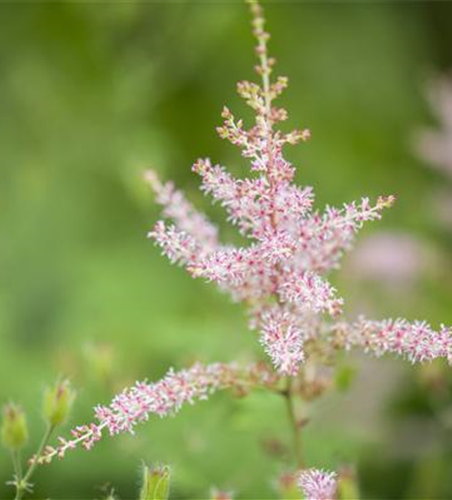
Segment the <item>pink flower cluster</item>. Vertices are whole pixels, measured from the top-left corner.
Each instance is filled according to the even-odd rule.
[[[254,33],[257,39],[258,73],[262,79],[261,85],[243,80],[238,85],[238,92],[255,112],[255,122],[248,128],[225,107],[222,114],[224,121],[217,133],[241,149],[243,157],[250,161],[251,176],[236,179],[222,165],[213,165],[209,159],[199,159],[192,169],[201,177],[201,189],[226,210],[229,220],[250,243],[241,247],[219,242],[217,228],[206,216],[197,211],[171,183],[161,183],[154,172],[147,172],[147,178],[163,208],[163,215],[172,220],[172,225],[159,220],[149,235],[171,261],[185,267],[192,275],[215,283],[235,300],[247,304],[250,316],[250,325],[260,331],[260,341],[278,371],[283,374],[295,375],[305,356],[305,341],[321,334],[326,316],[332,318],[333,328],[342,311],[343,301],[328,280],[328,274],[339,266],[342,255],[350,249],[356,234],[366,221],[379,219],[384,208],[391,206],[394,200],[392,196],[378,198],[374,206],[367,198],[336,208],[328,206],[322,211],[313,210],[314,194],[311,187],[299,187],[294,183],[295,169],[283,155],[283,147],[309,139],[310,133],[306,130],[283,133],[275,126],[287,118],[287,112],[273,103],[287,85],[287,77],[278,77],[273,83],[271,78],[274,60],[267,56],[268,35],[264,30],[264,21],[259,6],[254,5]],[[350,338],[344,342],[346,346],[359,346],[376,353],[401,352],[414,361],[430,360],[440,356],[449,357],[450,330],[443,329],[438,335],[425,324],[415,323],[398,322],[359,322],[342,331],[349,332]],[[389,325],[393,325],[404,340],[392,339]],[[313,332],[313,317],[317,317],[318,329]]]
[[[421,129],[417,134],[415,142],[415,149],[424,161],[447,176],[449,183],[433,191],[432,202],[433,213],[437,221],[450,230],[452,226],[452,193],[451,189],[452,173],[452,78],[450,74],[438,77],[430,82],[428,95],[432,111],[438,122],[438,127],[432,127]]]
[[[308,469],[299,473],[298,480],[298,484],[300,488],[304,493],[306,500],[335,500],[337,487],[336,473],[315,469]]]
[[[416,321],[411,323],[404,319],[373,321],[362,317],[353,323],[337,323],[334,327],[335,340],[340,342],[345,348],[360,347],[366,352],[371,352],[378,356],[388,353],[392,353],[406,358],[413,363],[432,361],[437,358],[445,358],[452,365],[452,329],[442,325],[439,331],[435,331],[424,321]]]
[[[154,383],[138,382],[132,387],[125,390],[114,398],[109,406],[99,406],[95,408],[95,415],[98,422],[76,427],[72,432],[72,440],[58,438],[60,446],[54,447],[48,446],[40,457],[35,457],[39,463],[48,463],[56,456],[63,458],[66,452],[80,445],[89,450],[95,443],[101,439],[105,430],[111,435],[127,432],[134,434],[134,429],[137,424],[147,421],[152,414],[162,417],[170,416],[178,412],[184,404],[192,404],[196,401],[206,400],[209,395],[221,389],[233,388],[245,390],[250,387],[273,387],[278,381],[278,377],[262,365],[252,365],[246,368],[240,368],[234,364],[215,363],[205,366],[198,363],[188,369],[177,372],[170,370],[165,377]]]

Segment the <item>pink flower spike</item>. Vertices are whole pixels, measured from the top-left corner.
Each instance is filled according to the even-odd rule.
[[[299,365],[304,361],[303,342],[303,337],[300,330],[292,322],[289,314],[277,308],[273,308],[263,314],[262,319],[261,334],[260,341],[276,369],[282,374],[294,376],[298,371]]]
[[[97,423],[79,426],[71,431],[72,439],[58,438],[59,446],[55,447],[48,447],[38,459],[38,463],[49,463],[55,456],[62,457],[68,451],[80,445],[89,451],[101,438],[105,430],[111,435],[126,433],[134,434],[136,425],[147,421],[152,416],[167,417],[175,414],[186,404],[192,404],[197,401],[205,400],[216,391],[234,386],[239,387],[244,387],[248,385],[271,386],[279,380],[267,370],[254,365],[240,368],[234,364],[216,363],[205,366],[197,362],[190,368],[176,372],[171,369],[162,379],[154,383],[138,382],[132,387],[115,396],[109,406],[96,406],[95,411]]]
[[[299,473],[298,484],[300,488],[304,493],[306,500],[335,500],[336,498],[337,483],[336,476],[337,476],[335,472],[329,472],[317,469],[307,469],[309,470],[304,470]]]
[[[187,200],[181,191],[176,190],[172,182],[162,184],[154,171],[149,170],[145,172],[145,179],[153,189],[156,195],[156,201],[164,207],[163,214],[164,216],[173,220],[178,229],[190,235],[201,244],[207,247],[215,248],[217,244],[218,228],[210,222],[205,215],[197,211]]]
[[[355,322],[350,324],[345,322],[338,323],[333,329],[336,338],[348,349],[354,347],[361,347],[364,351],[380,356],[387,353],[392,353],[406,358],[413,363],[429,362],[439,358],[444,358],[452,365],[452,329],[442,325],[439,331],[434,331],[428,323],[420,321],[415,321],[411,323],[404,319],[374,321],[361,317]]]

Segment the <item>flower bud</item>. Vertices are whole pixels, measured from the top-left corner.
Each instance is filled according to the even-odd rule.
[[[354,499],[359,500],[360,496],[359,487],[357,479],[355,470],[351,467],[343,467],[339,472],[337,495],[338,500],[343,500]]]
[[[85,353],[89,369],[100,382],[108,384],[112,380],[115,357],[114,347],[109,344],[105,343],[97,343],[95,344],[88,344],[85,349]]]
[[[211,491],[210,495],[210,499],[213,500],[232,500],[233,498],[233,493],[229,491],[217,490],[219,489],[213,488]]]
[[[43,414],[46,421],[53,427],[63,424],[70,412],[72,404],[75,398],[75,391],[71,388],[69,380],[63,380],[62,382],[58,382],[54,387],[47,388],[44,394],[43,407]]]
[[[151,468],[143,464],[142,481],[142,486],[139,498],[141,500],[167,500],[169,496],[170,478],[171,472],[169,466],[160,466]]]
[[[276,489],[278,494],[278,498],[287,500],[300,498],[300,494],[296,479],[295,474],[290,472],[286,472],[281,474],[278,478],[276,485]]]
[[[25,413],[18,405],[11,403],[5,406],[3,410],[3,418],[1,428],[1,438],[5,447],[13,451],[20,449],[24,446],[28,439],[28,430]]]

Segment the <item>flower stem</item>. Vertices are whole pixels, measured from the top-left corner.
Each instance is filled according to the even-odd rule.
[[[292,431],[293,447],[294,455],[296,463],[299,468],[302,468],[304,465],[303,453],[301,437],[301,428],[296,415],[294,399],[292,389],[292,379],[288,377],[287,389],[283,392],[286,402],[286,408],[290,426]]]
[[[51,425],[49,425],[40,444],[37,452],[34,459],[29,466],[24,476],[17,481],[16,492],[15,500],[21,500],[24,494],[29,488],[29,481],[38,463],[38,460],[47,444],[52,434],[55,427]]]
[[[20,459],[20,453],[18,450],[14,450],[13,452],[12,450],[12,459],[15,476],[15,480],[19,483],[21,481],[22,477],[22,471]]]

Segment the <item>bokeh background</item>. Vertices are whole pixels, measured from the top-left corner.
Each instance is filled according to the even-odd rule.
[[[256,337],[248,332],[243,310],[210,286],[190,279],[182,270],[171,266],[145,236],[159,214],[142,179],[142,171],[150,165],[185,189],[189,197],[219,221],[226,239],[234,233],[224,222],[224,214],[201,196],[190,164],[200,156],[209,156],[239,172],[247,167],[233,147],[217,138],[214,130],[225,102],[238,114],[244,109],[234,91],[236,80],[253,77],[253,45],[247,8],[242,2],[19,2],[0,3],[0,401],[18,400],[27,411],[32,435],[24,455],[31,454],[42,433],[40,402],[43,388],[61,374],[70,376],[79,393],[69,426],[92,419],[92,405],[109,401],[114,392],[135,380],[161,377],[169,366],[182,367],[194,361],[262,359]],[[415,154],[414,139],[419,128],[437,125],[426,98],[426,82],[435,74],[447,72],[452,62],[452,4],[437,2],[278,2],[266,4],[272,38],[271,51],[277,56],[279,72],[290,77],[291,86],[282,101],[291,114],[290,125],[312,128],[312,142],[287,152],[298,168],[298,181],[315,187],[319,206],[349,201],[362,195],[397,194],[398,201],[381,222],[370,224],[362,233],[355,260],[351,255],[334,279],[348,301],[347,313],[368,312],[379,318],[390,316],[427,319],[434,325],[452,323],[452,228],[437,219],[432,198],[451,181]],[[280,400],[260,393],[241,400],[222,393],[167,420],[151,419],[136,435],[106,439],[89,453],[79,450],[37,472],[35,498],[102,498],[112,487],[123,498],[135,497],[140,463],[171,463],[174,471],[172,498],[205,498],[211,486],[234,489],[241,498],[274,498],[273,480],[284,468],[284,447],[290,436]],[[313,418],[304,435],[307,458],[312,465],[335,468],[342,463],[356,463],[364,498],[452,498],[451,374],[441,363],[422,369],[388,359],[376,360],[350,355],[343,359],[345,374],[356,373],[348,391],[339,389],[307,410]],[[7,452],[0,452],[0,498],[10,498],[12,489],[4,485],[12,473]],[[383,257],[372,257],[374,249],[382,248]]]

